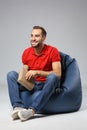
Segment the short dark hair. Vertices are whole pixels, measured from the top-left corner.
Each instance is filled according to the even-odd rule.
[[[46,30],[42,27],[40,26],[33,26],[33,29],[41,29],[42,31],[42,36],[46,36],[47,34]]]

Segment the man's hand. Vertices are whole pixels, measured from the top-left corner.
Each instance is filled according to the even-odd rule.
[[[25,76],[27,80],[31,80],[35,78],[36,75],[37,77],[37,71],[35,70],[29,70],[26,74]]]

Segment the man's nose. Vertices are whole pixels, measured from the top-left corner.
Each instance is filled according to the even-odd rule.
[[[33,35],[32,40],[36,40],[36,39]]]

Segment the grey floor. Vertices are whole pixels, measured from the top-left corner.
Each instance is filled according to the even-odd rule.
[[[82,130],[87,130],[87,122],[86,124],[87,120],[87,86],[85,86],[82,88],[83,92],[83,98],[82,105],[79,111],[74,113],[64,114],[60,114],[49,116],[40,115],[36,115],[35,118],[24,122],[22,122],[19,120],[13,121],[11,117],[11,112],[12,110],[9,99],[7,87],[6,85],[0,85],[0,99],[1,103],[0,108],[0,130],[4,129],[5,130],[9,128],[12,130],[17,130],[15,129],[21,130],[25,130],[23,129],[30,130],[35,130],[33,129],[42,130],[52,129],[59,130],[57,129],[62,130],[73,130],[77,129]]]

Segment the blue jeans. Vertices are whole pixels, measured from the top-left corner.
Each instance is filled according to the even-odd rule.
[[[16,107],[22,107],[27,109],[28,108],[33,108],[36,112],[37,113],[43,112],[46,111],[49,113],[50,106],[49,103],[52,105],[52,101],[53,102],[55,102],[55,105],[53,106],[52,106],[51,110],[54,114],[56,110],[56,108],[55,110],[56,105],[57,102],[54,101],[56,101],[56,97],[55,95],[59,96],[58,95],[58,93],[56,94],[56,89],[57,91],[59,87],[60,89],[60,80],[55,74],[51,74],[47,76],[46,81],[45,83],[41,82],[35,82],[35,85],[33,90],[31,91],[28,90],[24,87],[18,83],[17,84],[18,73],[14,71],[10,71],[12,72],[8,72],[7,76],[8,90],[11,103],[11,104],[13,108]]]

